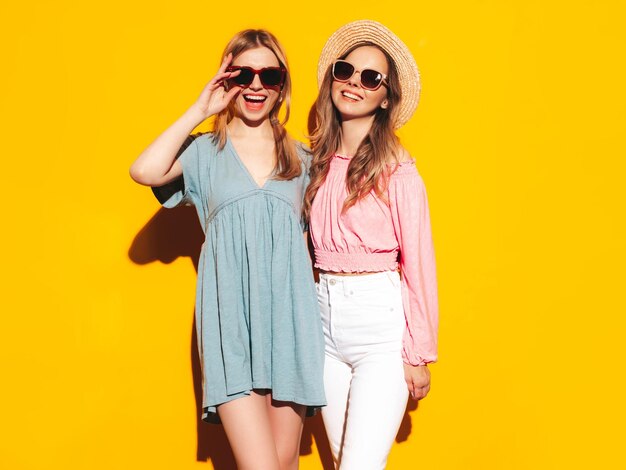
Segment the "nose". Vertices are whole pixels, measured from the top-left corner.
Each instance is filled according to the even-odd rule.
[[[355,70],[348,82],[351,86],[355,86],[356,87],[360,86],[360,71],[357,71]],[[358,73],[358,77],[357,79],[357,75]]]
[[[251,89],[255,91],[259,91],[264,88],[261,82],[259,74],[254,74],[254,77],[252,82],[249,87]]]

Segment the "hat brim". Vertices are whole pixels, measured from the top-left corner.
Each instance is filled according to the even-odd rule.
[[[397,120],[394,125],[396,129],[402,127],[411,117],[417,108],[421,88],[420,83],[420,77],[416,62],[407,46],[391,31],[380,23],[370,20],[360,20],[344,25],[332,34],[323,48],[318,64],[318,87],[321,87],[324,78],[333,62],[342,56],[350,49],[360,44],[369,42],[378,46],[386,52],[392,58],[398,73],[401,90],[401,98]]]

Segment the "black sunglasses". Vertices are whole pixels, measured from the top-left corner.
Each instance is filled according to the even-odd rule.
[[[386,81],[387,76],[375,70],[369,69],[364,69],[360,71],[359,70],[361,87],[367,90],[374,91],[378,89],[382,85],[388,86]],[[353,75],[357,72],[354,66],[350,63],[344,60],[338,60],[333,64],[332,73],[334,79],[339,82],[348,82]]]
[[[245,88],[249,87],[254,80],[255,75],[258,75],[263,87],[267,89],[282,89],[286,76],[286,69],[283,67],[265,67],[260,69],[256,69],[246,66],[228,66],[226,71],[231,72],[240,71],[239,75],[228,79],[227,82],[233,85]]]

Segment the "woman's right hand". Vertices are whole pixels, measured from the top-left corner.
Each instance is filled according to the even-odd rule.
[[[176,157],[185,140],[194,129],[207,118],[223,110],[236,95],[242,90],[239,86],[227,91],[223,87],[223,80],[239,75],[240,71],[230,72],[225,71],[232,60],[232,56],[230,53],[224,60],[218,72],[204,88],[197,101],[175,122],[151,143],[139,156],[132,165],[130,169],[131,177],[140,184],[151,186],[161,186],[180,176],[182,172],[182,165],[176,161]]]
[[[239,87],[234,87],[230,90],[226,91],[223,85],[223,81],[238,75],[240,71],[231,72],[227,72],[226,69],[232,60],[232,54],[229,53],[224,59],[217,73],[209,83],[205,86],[196,102],[191,108],[195,108],[203,120],[224,110],[232,99],[243,89]]]

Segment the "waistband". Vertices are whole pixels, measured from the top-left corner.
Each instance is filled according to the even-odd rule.
[[[323,286],[329,285],[333,286],[337,285],[344,286],[345,288],[361,286],[376,286],[381,280],[386,279],[390,280],[396,286],[400,285],[401,279],[398,271],[384,271],[380,272],[369,273],[357,276],[348,276],[336,275],[325,273],[320,273],[319,278],[319,284]]]
[[[398,265],[398,252],[372,253],[345,253],[331,252],[315,249],[315,267],[325,271],[342,272],[371,272],[392,271],[397,269]]]

